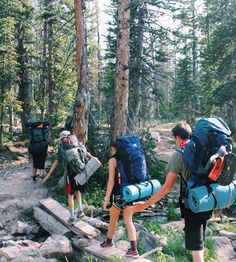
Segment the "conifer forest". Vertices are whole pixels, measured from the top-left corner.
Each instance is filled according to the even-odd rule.
[[[89,140],[92,128],[106,127],[111,137],[115,138],[120,135],[145,130],[155,121],[171,121],[182,118],[192,124],[198,117],[216,115],[222,117],[229,125],[232,130],[236,129],[236,6],[235,0],[120,0],[101,1],[95,0],[0,0],[0,145],[3,146],[4,142],[14,140],[14,126],[20,123],[22,133],[26,132],[26,121],[37,119],[47,119],[50,123],[50,129],[52,133],[65,123],[68,116],[73,118],[74,129],[79,136],[87,135]],[[106,31],[101,26],[105,21]]]

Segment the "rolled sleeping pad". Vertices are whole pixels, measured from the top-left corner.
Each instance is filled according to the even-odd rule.
[[[188,194],[187,201],[187,205],[192,211],[196,213],[201,212],[213,210],[216,210],[228,207],[234,204],[236,199],[236,181],[233,181],[233,182],[226,186],[222,186],[217,183],[209,184],[210,188],[212,188],[213,192],[213,193],[209,192],[208,188],[205,186],[201,186],[197,188],[195,188],[189,189]]]
[[[147,197],[153,194],[158,191],[161,187],[161,185],[159,181],[155,179],[147,181],[137,184],[125,186],[123,189],[123,200],[127,201],[125,202],[130,202]]]

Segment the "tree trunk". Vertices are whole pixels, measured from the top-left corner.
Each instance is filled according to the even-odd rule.
[[[79,141],[85,142],[87,138],[88,134],[88,116],[90,100],[90,97],[88,85],[88,64],[86,34],[86,28],[84,12],[85,10],[85,4],[83,0],[74,0],[75,10],[75,17],[76,39],[76,47],[77,79],[78,87],[75,100],[73,116],[73,131],[78,137]]]
[[[47,47],[46,49],[47,43],[47,34],[48,36],[47,27],[47,23],[44,19],[43,39],[43,48],[41,64],[41,68],[40,83],[40,94],[41,96],[40,101],[40,105],[41,117],[42,119],[45,117],[46,109],[45,110],[46,104],[46,67],[47,51]],[[45,0],[45,2],[45,8],[47,5]]]
[[[27,67],[26,62],[27,64],[28,60],[25,47],[24,46],[24,25],[20,24],[18,27],[18,42],[17,51],[18,55],[19,73],[19,99],[22,103],[23,105],[23,109],[21,115],[22,131],[26,133],[26,123],[30,118],[30,114],[32,101],[32,97],[29,95],[33,93],[29,91],[29,85]]]
[[[141,99],[142,91],[141,93],[142,75],[142,65],[143,45],[144,23],[144,19],[146,11],[146,6],[144,2],[144,0],[139,0],[138,21],[137,43],[137,50],[135,54],[134,62],[133,79],[134,98],[134,102],[132,103],[131,110],[129,110],[131,118],[131,122],[129,125],[129,130],[134,131],[136,127],[139,113],[141,104]]]
[[[48,112],[49,118],[51,125],[55,125],[56,124],[55,121],[56,106],[55,95],[56,92],[54,70],[54,54],[53,35],[54,35],[53,28],[53,23],[52,19],[49,19],[48,24],[48,52],[49,56],[48,65],[48,83],[49,101]],[[53,8],[53,1],[55,0],[49,0],[48,4],[49,6],[49,8]]]
[[[128,108],[129,86],[129,56],[130,52],[129,47],[130,25],[129,26],[130,18],[130,0],[125,1],[119,0],[118,3],[118,30],[117,49],[116,68],[115,91],[115,102],[113,123],[112,132],[112,140],[119,136],[127,134],[127,122]]]

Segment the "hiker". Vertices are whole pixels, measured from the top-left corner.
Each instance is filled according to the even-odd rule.
[[[47,154],[49,142],[48,139],[48,129],[49,123],[46,121],[36,121],[34,122],[30,122],[25,125],[28,127],[28,130],[30,138],[30,142],[28,148],[29,153],[32,155],[33,163],[32,171],[32,175],[33,181],[36,181],[37,176],[39,176],[42,180],[44,177],[44,173],[45,165]],[[39,175],[37,175],[37,170],[39,170]]]
[[[92,158],[91,154],[87,151],[86,147],[80,143],[75,135],[71,134],[71,132],[66,130],[65,130],[60,133],[59,140],[59,146],[56,159],[53,163],[46,177],[44,178],[43,183],[45,183],[56,168],[59,163],[62,162],[64,167],[66,183],[66,190],[68,201],[68,205],[70,209],[70,216],[68,220],[69,224],[74,222],[76,218],[84,216],[82,202],[81,193],[84,189],[84,186],[77,184],[74,178],[76,174],[73,171],[66,162],[65,155],[65,153],[63,149],[62,144],[63,139],[67,139],[69,136],[72,140],[73,138],[73,143],[75,143],[75,146],[79,146],[78,145],[82,146],[87,158]],[[75,211],[74,206],[74,197],[75,197],[78,203],[78,207]]]
[[[207,221],[211,216],[212,211],[197,213],[192,212],[190,209],[185,208],[183,201],[185,186],[181,178],[180,196],[179,200],[180,204],[181,214],[185,221],[185,226],[184,230],[185,234],[185,243],[186,249],[192,251],[192,256],[193,262],[204,262],[204,244],[205,232]],[[167,176],[165,182],[158,192],[157,192],[149,199],[145,202],[141,202],[135,203],[134,207],[130,207],[130,210],[136,212],[140,211],[148,207],[161,199],[170,192],[174,185],[176,181],[178,176],[186,181],[187,181],[191,174],[184,162],[183,158],[183,154],[177,150],[173,154],[167,165]],[[178,148],[180,149],[184,147],[189,141],[190,135],[192,131],[190,126],[185,122],[181,121],[171,130]]]
[[[109,175],[107,185],[106,193],[103,204],[103,209],[107,212],[109,208],[110,219],[108,229],[107,238],[104,242],[100,244],[101,247],[106,248],[114,246],[113,242],[113,238],[115,234],[116,229],[119,216],[122,211],[125,224],[127,228],[129,238],[131,245],[131,247],[126,254],[126,256],[133,257],[138,257],[139,255],[137,248],[136,231],[135,227],[133,223],[132,218],[133,213],[128,209],[128,205],[124,206],[120,198],[120,192],[119,187],[116,182],[116,177],[118,176],[117,171],[118,171],[117,166],[117,147],[116,142],[111,142],[110,147],[110,158],[108,163],[109,171]],[[131,202],[127,204],[132,204]]]

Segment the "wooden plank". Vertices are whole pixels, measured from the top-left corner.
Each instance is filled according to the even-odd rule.
[[[77,221],[72,227],[68,222],[68,218],[70,215],[70,213],[68,209],[60,204],[60,203],[51,198],[47,198],[40,201],[40,204],[51,214],[55,217],[61,222],[69,228],[76,234],[80,236],[83,235],[89,238],[94,238],[100,235],[100,231],[87,223],[83,221]]]

